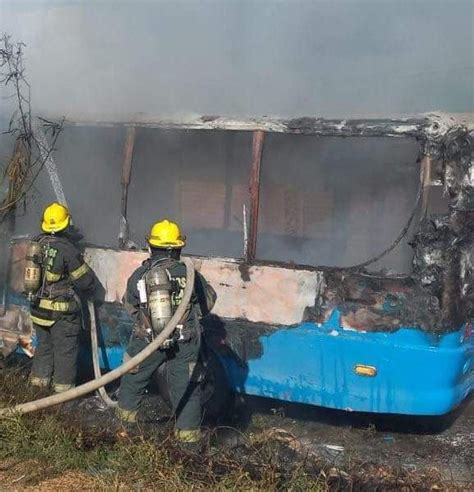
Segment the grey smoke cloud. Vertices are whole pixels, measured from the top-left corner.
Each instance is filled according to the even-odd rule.
[[[472,22],[474,1],[459,0],[334,0],[330,2],[293,0],[107,1],[0,1],[0,30],[26,43],[26,64],[36,113],[70,117],[133,119],[137,115],[166,117],[190,113],[247,116],[368,116],[433,111],[474,112]],[[362,261],[386,248],[402,229],[413,206],[418,181],[417,142],[400,139],[322,139],[269,134],[266,140],[262,170],[262,194],[257,251],[259,258],[317,265],[348,265]],[[150,223],[165,215],[182,223],[189,235],[188,252],[239,257],[243,249],[242,214],[251,151],[251,135],[238,132],[172,132],[141,129],[137,135],[128,210],[132,240],[142,245]],[[124,128],[65,128],[54,157],[76,225],[85,233],[86,241],[101,246],[117,246],[120,207],[120,172],[125,134]],[[16,234],[30,234],[37,230],[43,206],[55,198],[47,173],[43,172],[27,202],[26,211],[17,210]],[[406,241],[375,266],[409,272],[412,253]],[[13,102],[0,87],[0,120],[4,129]],[[11,150],[11,137],[0,135],[0,158],[7,158]],[[220,211],[227,215],[225,227],[216,226]],[[189,186],[199,191],[187,199]],[[207,227],[199,224],[205,214]]]
[[[182,113],[291,116],[307,114],[324,116],[383,115],[437,110],[466,112],[474,111],[473,70],[473,0],[343,0],[321,1],[285,0],[116,1],[4,0],[0,2],[0,29],[27,43],[27,67],[37,111],[68,115],[81,114],[133,116],[137,113],[166,116]]]

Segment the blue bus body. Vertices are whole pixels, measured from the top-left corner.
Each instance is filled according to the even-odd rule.
[[[327,322],[322,324],[307,322],[288,327],[278,327],[258,338],[262,353],[243,362],[237,358],[218,352],[229,386],[238,393],[252,395],[349,411],[413,415],[443,415],[457,407],[474,389],[474,339],[470,324],[455,331],[440,335],[426,332],[414,327],[404,327],[392,332],[364,332],[342,328],[339,311],[335,309]],[[125,310],[118,304],[104,304],[100,311],[100,344],[99,361],[103,370],[111,370],[121,365],[133,325]],[[14,295],[13,304],[27,309],[24,298]],[[373,375],[357,374],[357,367],[371,368]]]
[[[239,330],[239,336],[244,344],[252,337],[257,340],[258,349],[248,356],[236,356],[232,350],[214,350],[220,359],[230,387],[240,393],[349,411],[413,415],[442,415],[448,413],[461,403],[474,390],[474,338],[469,323],[447,334],[435,334],[410,326],[388,331],[363,331],[341,327],[341,313],[336,308],[325,323],[305,322],[289,326],[270,326],[261,333],[249,323]],[[99,310],[100,363],[103,370],[114,369],[122,363],[132,328],[132,322],[124,308],[118,303],[104,303]],[[26,298],[10,290],[9,296],[11,307],[27,315],[29,308]],[[224,331],[230,333],[233,325],[239,320],[222,320]],[[371,373],[358,373],[358,368],[369,369]]]
[[[439,415],[446,414],[462,402],[474,388],[474,342],[468,325],[446,335],[431,334],[413,327],[405,327],[393,332],[364,332],[342,329],[340,322],[340,312],[335,310],[327,322],[320,325],[308,322],[286,328],[280,327],[269,334],[259,337],[263,351],[260,357],[251,359],[244,364],[233,357],[220,355],[230,386],[236,391],[241,393],[350,411],[420,415]],[[103,325],[104,348],[101,352],[101,364],[104,369],[112,369],[121,364],[126,346],[126,337],[122,337],[122,342],[111,344],[108,338],[111,332]],[[357,374],[360,367],[373,371],[373,375]]]

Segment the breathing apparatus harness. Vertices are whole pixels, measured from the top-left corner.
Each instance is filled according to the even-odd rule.
[[[176,280],[172,278],[169,268],[179,262],[172,258],[159,258],[149,260],[146,270],[137,282],[137,288],[139,295],[139,323],[144,331],[143,336],[148,343],[152,342],[156,336],[160,334],[175,312],[178,303],[176,298],[181,289]],[[161,349],[169,349],[178,342],[187,340],[184,331],[184,323],[189,315],[190,309],[188,308],[173,332],[171,337],[164,341]]]
[[[79,310],[79,304],[74,291],[70,282],[67,278],[61,278],[58,274],[58,278],[53,280],[48,280],[48,275],[56,276],[49,271],[55,258],[51,253],[51,242],[59,239],[48,234],[39,236],[33,240],[29,241],[27,245],[25,266],[24,269],[24,291],[33,308],[44,309],[51,313],[50,317],[54,320],[56,313],[70,313]]]

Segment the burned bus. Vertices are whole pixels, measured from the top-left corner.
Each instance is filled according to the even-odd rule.
[[[75,224],[84,235],[84,255],[105,288],[105,299],[98,305],[99,355],[103,371],[121,365],[133,324],[120,303],[130,274],[146,257],[143,240],[150,224],[165,216],[180,223],[188,238],[187,252],[218,294],[214,312],[202,320],[207,350],[214,355],[213,368],[234,392],[351,411],[417,415],[443,415],[459,405],[474,388],[473,292],[474,180],[472,161],[473,124],[469,116],[437,114],[398,119],[329,120],[317,118],[277,119],[236,119],[213,116],[192,117],[179,120],[88,121],[79,117],[67,122],[56,153],[50,157],[31,198],[2,244],[3,294],[0,330],[4,351],[19,350],[33,357],[35,340],[22,287],[25,240],[37,232],[43,205],[52,200],[68,201]]]

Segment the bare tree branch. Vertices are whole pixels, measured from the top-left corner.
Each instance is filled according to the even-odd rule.
[[[27,80],[24,62],[24,52],[25,44],[21,42],[12,43],[10,35],[4,34],[0,39],[0,84],[12,90],[16,105],[16,109],[12,115],[6,134],[12,135],[15,139],[14,149],[11,158],[4,166],[3,179],[8,181],[8,190],[5,197],[0,201],[0,222],[4,220],[8,213],[16,208],[21,201],[25,207],[25,200],[49,157],[55,151],[57,140],[63,128],[64,119],[59,122],[52,121],[40,118],[45,132],[50,135],[51,142],[47,147],[37,139],[33,130],[30,85]]]

